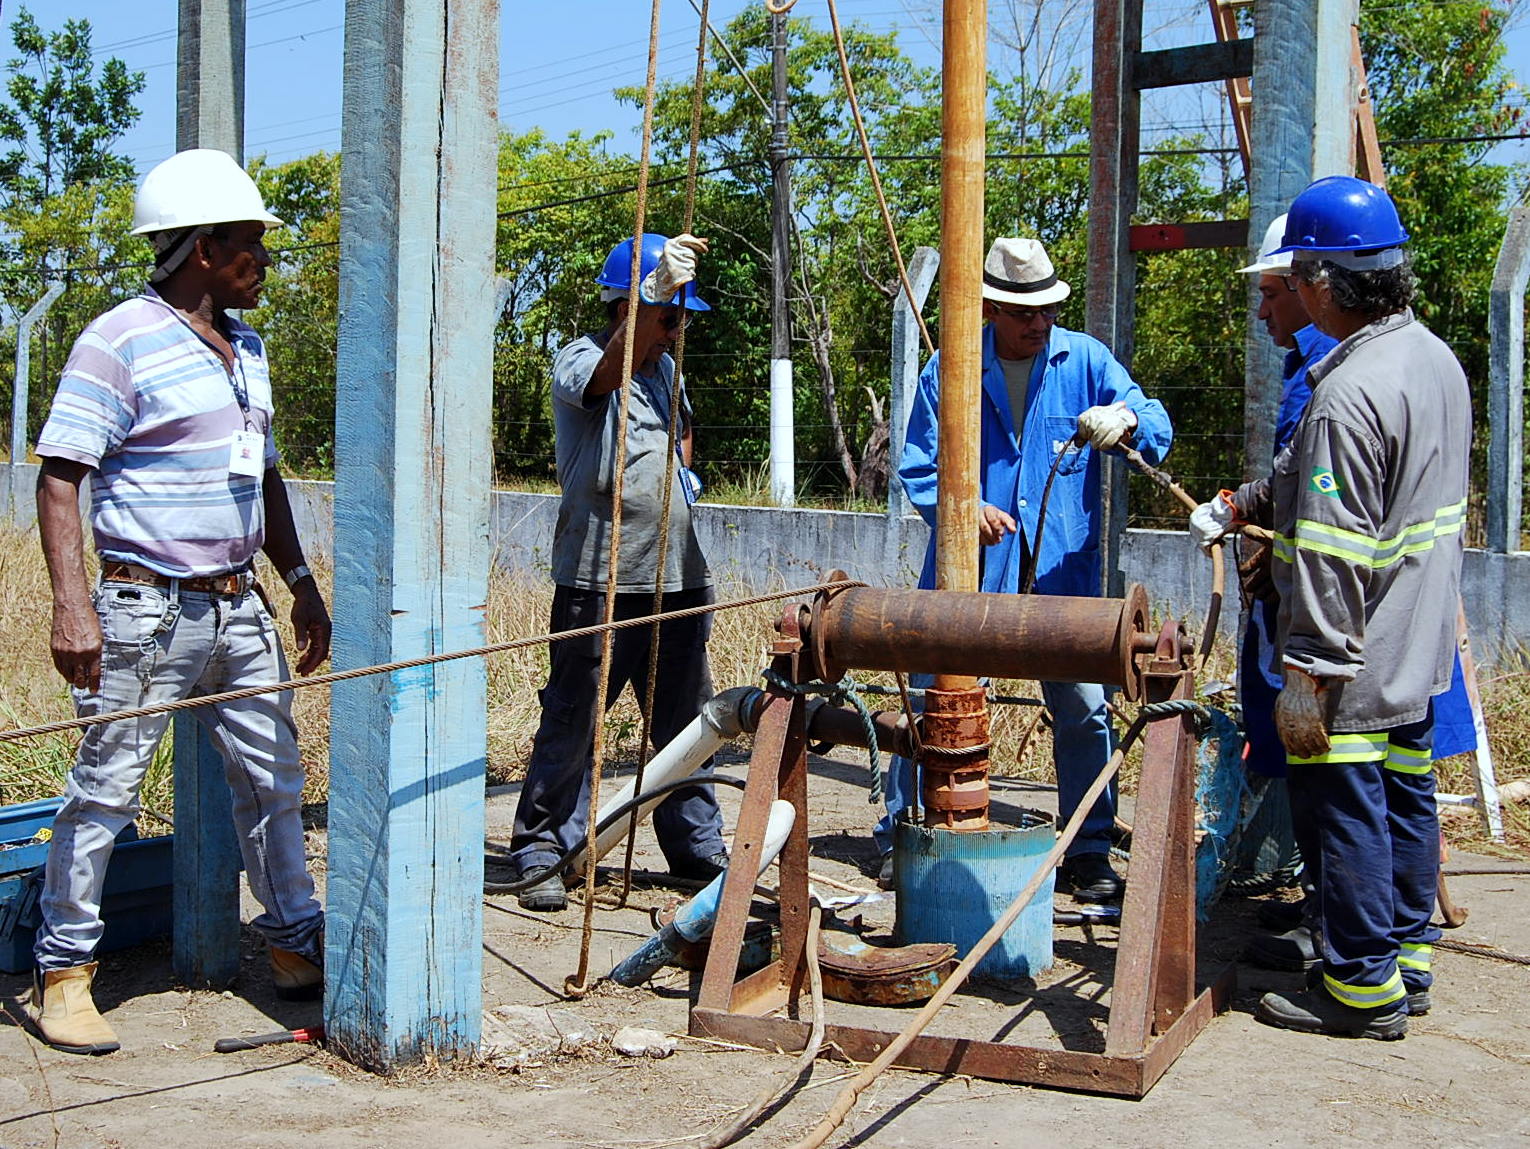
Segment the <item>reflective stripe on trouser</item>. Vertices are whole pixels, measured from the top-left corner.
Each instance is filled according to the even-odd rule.
[[[1325,986],[1340,1001],[1363,1008],[1391,1004],[1406,992],[1428,988],[1432,981],[1428,965],[1429,946],[1441,936],[1430,921],[1436,896],[1439,825],[1434,799],[1435,779],[1427,767],[1433,724],[1432,709],[1423,721],[1386,732],[1332,736],[1333,750],[1321,760],[1290,759],[1289,782],[1294,818],[1319,853],[1317,890]],[[1395,761],[1411,766],[1423,756],[1424,771],[1392,768]],[[1358,759],[1360,747],[1371,747],[1369,759]]]
[[[1054,719],[1054,760],[1058,783],[1059,825],[1067,821],[1114,750],[1114,739],[1103,685],[1041,682],[1043,698]],[[884,855],[893,849],[893,825],[907,807],[913,804],[921,782],[915,764],[905,757],[892,756],[884,789],[886,810],[874,829],[874,839]],[[1115,817],[1117,788],[1115,779],[1095,803],[1066,854],[1070,857],[1091,853],[1108,853]],[[934,682],[931,675],[914,674],[909,677],[912,689],[926,689]],[[923,710],[919,697],[911,700],[916,710]]]
[[[255,593],[233,598],[107,581],[94,594],[104,638],[99,692],[74,692],[75,707],[82,716],[281,681],[290,677],[275,628]],[[193,710],[223,757],[236,828],[249,885],[265,911],[251,923],[274,945],[315,959],[323,919],[305,863],[301,807],[302,773],[288,692]],[[90,962],[102,933],[101,896],[115,836],[139,813],[139,790],[171,716],[159,714],[87,727],[67,784],[64,802],[54,822],[40,903],[43,921],[34,944],[38,965],[47,970]]]

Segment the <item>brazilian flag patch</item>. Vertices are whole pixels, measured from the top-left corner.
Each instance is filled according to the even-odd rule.
[[[1340,496],[1343,487],[1339,479],[1331,470],[1324,468],[1313,468],[1310,479],[1310,488],[1317,493],[1336,498]]]

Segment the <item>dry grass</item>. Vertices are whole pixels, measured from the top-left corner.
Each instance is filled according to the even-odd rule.
[[[66,687],[52,668],[47,649],[50,598],[36,533],[0,529],[0,726],[31,725],[71,716]],[[539,645],[488,659],[488,773],[493,784],[521,777],[539,716],[537,694],[547,675],[547,647]],[[1499,784],[1530,776],[1530,651],[1483,673],[1483,696]],[[719,688],[758,681],[779,603],[718,612],[711,647],[712,672]],[[78,736],[66,733],[26,742],[0,744],[0,802],[15,803],[60,793]],[[992,770],[996,775],[1042,781],[1051,780],[1051,736],[1030,707],[994,706]],[[490,582],[487,641],[496,642],[544,632],[550,606],[551,590],[497,570]],[[299,691],[294,705],[308,778],[307,799],[322,802],[327,791],[329,719],[327,687]],[[616,763],[637,757],[640,715],[629,690],[607,716],[608,759]],[[168,812],[172,803],[168,738],[144,789],[144,806]],[[1471,849],[1503,851],[1486,840],[1477,817],[1457,815],[1446,820],[1452,842]],[[1530,850],[1530,809],[1521,804],[1504,808],[1507,846],[1516,851]],[[1443,790],[1472,793],[1470,755],[1441,762],[1438,777]],[[1223,642],[1202,681],[1231,678],[1232,644]],[[1035,681],[998,681],[998,694],[1039,697]],[[1131,755],[1122,776],[1123,790],[1135,790],[1138,754]],[[279,619],[290,651],[291,633],[284,618],[285,591],[275,590]],[[316,562],[315,573],[328,597],[333,572]],[[718,597],[744,596],[744,588],[723,586]],[[892,675],[868,675],[867,681],[894,686]],[[874,707],[896,707],[896,699],[875,700]],[[280,588],[280,581],[266,571],[262,582]]]

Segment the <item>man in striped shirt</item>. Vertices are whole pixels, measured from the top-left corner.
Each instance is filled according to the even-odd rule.
[[[276,460],[268,363],[260,337],[230,311],[256,306],[270,258],[262,242],[265,229],[281,222],[266,209],[252,180],[225,153],[199,149],[178,153],[148,174],[135,202],[136,233],[150,236],[158,255],[149,288],[90,323],[73,347],[39,442],[38,522],[53,592],[52,657],[82,716],[283,681],[290,676],[275,628],[251,569],[256,550],[263,550],[293,592],[300,675],[314,671],[328,655],[331,620],[306,564]],[[103,884],[115,837],[138,814],[138,791],[170,716],[160,714],[87,727],[53,829],[42,895],[34,1001],[43,1038],[60,1050],[94,1055],[118,1049],[116,1036],[91,1001]],[[322,916],[305,863],[300,807],[303,778],[288,692],[195,710],[223,756],[246,873],[264,912],[252,924],[267,938],[278,994],[313,998],[322,990]],[[102,564],[95,590],[87,585],[78,494],[88,477],[92,536]]]

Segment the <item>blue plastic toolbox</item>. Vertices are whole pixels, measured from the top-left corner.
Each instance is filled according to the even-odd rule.
[[[52,821],[63,800],[55,798],[0,808],[0,971],[23,974],[33,967],[33,938],[41,920],[38,902]],[[125,948],[169,933],[172,925],[173,868],[173,835],[140,840],[131,824],[119,835],[107,873],[102,906],[105,931],[97,952]]]

